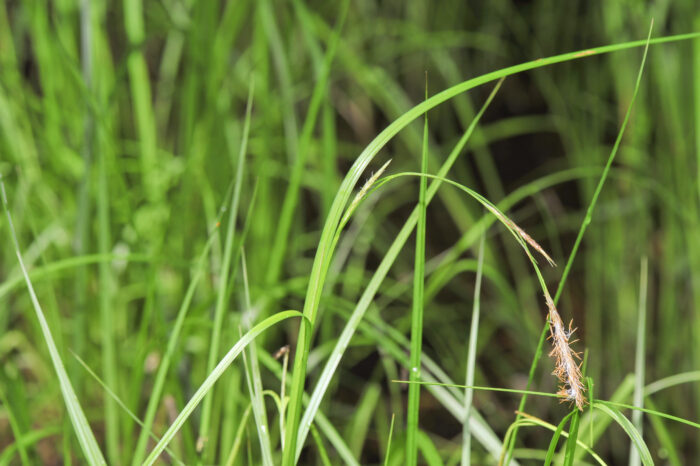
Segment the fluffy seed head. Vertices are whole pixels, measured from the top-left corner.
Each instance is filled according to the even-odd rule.
[[[560,380],[561,384],[558,394],[564,398],[564,401],[569,401],[574,403],[578,409],[582,411],[586,401],[584,393],[585,387],[582,381],[582,376],[579,365],[575,359],[581,359],[580,354],[572,350],[570,346],[570,338],[576,329],[572,329],[571,322],[567,331],[551,297],[548,293],[545,296],[549,314],[550,328],[550,336],[553,346],[550,356],[555,358],[555,367],[553,374]]]

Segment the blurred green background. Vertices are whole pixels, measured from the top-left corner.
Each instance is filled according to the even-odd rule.
[[[426,84],[430,95],[467,79],[514,64],[562,53],[645,38],[654,17],[653,38],[700,30],[700,11],[695,1],[406,1],[156,0],[151,1],[3,0],[0,4],[0,169],[26,263],[76,392],[110,465],[130,463],[140,429],[73,357],[78,354],[135,414],[142,418],[194,264],[210,235],[215,237],[178,341],[152,427],[159,436],[207,375],[210,351],[218,358],[239,339],[239,326],[283,309],[301,309],[320,232],[342,178],[359,153],[384,127],[423,100]],[[649,258],[645,382],[683,373],[697,381],[700,350],[700,40],[652,45],[629,126],[562,296],[559,312],[578,327],[576,349],[588,352],[587,374],[594,379],[596,396],[631,404],[642,257]],[[633,93],[643,49],[635,48],[544,67],[507,78],[448,177],[475,189],[496,204],[506,198],[509,216],[564,265]],[[81,464],[82,459],[12,245],[7,222],[3,220],[0,268],[0,460],[5,464]],[[405,389],[390,380],[406,378],[404,364],[388,346],[408,348],[414,247],[411,239],[394,264],[337,371],[321,408],[360,464],[377,464],[384,458],[392,412],[396,414],[396,445],[404,419]],[[473,296],[478,222],[485,210],[459,191],[444,186],[428,209],[426,296],[422,350],[454,383],[463,383]],[[518,245],[498,224],[487,232],[475,385],[524,389],[546,311],[537,281]],[[341,240],[325,293],[309,365],[309,391],[360,295],[417,200],[417,179],[403,178],[382,187],[363,203]],[[197,411],[170,445],[184,463],[224,464],[249,400],[243,363],[236,361],[212,391],[208,440],[202,453],[196,452],[202,417]],[[491,83],[458,96],[429,112],[429,173],[435,173],[492,90]],[[700,454],[698,433],[690,427],[647,415],[643,437],[658,464],[691,464]],[[421,427],[441,462],[459,463],[462,424],[427,390],[421,401]],[[383,149],[361,180],[392,158],[388,172],[419,171],[422,123],[416,120]],[[473,404],[497,438],[503,439],[520,400],[515,395],[476,391]],[[700,416],[697,382],[670,387],[649,397],[656,410],[693,420]],[[296,343],[298,321],[277,327],[256,342],[264,387],[279,390],[271,355],[283,345]],[[596,424],[595,451],[612,465],[627,461],[630,441],[619,427]],[[543,429],[522,429],[515,454],[520,464],[540,464],[552,433]],[[532,397],[526,411],[556,425],[568,409],[551,399]],[[556,392],[550,359],[540,362],[533,390]],[[249,423],[239,464],[259,461],[255,428]],[[243,160],[239,155],[250,83],[255,83],[249,141]],[[495,463],[483,443],[473,442],[473,464]],[[279,445],[279,425],[271,398],[267,404],[273,444]],[[229,211],[234,211],[233,258],[225,256]],[[238,209],[226,208],[236,175],[241,177]],[[310,440],[300,462],[311,465],[322,460]],[[251,305],[246,304],[240,248],[244,248]],[[562,267],[545,270],[545,278],[555,289]],[[224,312],[217,321],[216,304],[223,276]],[[326,445],[333,465],[341,461],[333,447]],[[340,38],[330,58],[334,29]],[[26,447],[21,457],[17,448],[18,435]]]

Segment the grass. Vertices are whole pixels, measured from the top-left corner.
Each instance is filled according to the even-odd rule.
[[[699,18],[692,2],[632,6],[617,2],[593,2],[581,11],[539,0],[524,6],[505,0],[435,9],[426,1],[254,2],[98,2],[0,3],[0,160],[6,221],[1,224],[0,298],[0,464],[468,464],[689,463],[697,456],[699,331],[700,251],[696,238],[700,219]],[[587,362],[577,373],[572,328]],[[658,26],[642,41],[653,16]]]

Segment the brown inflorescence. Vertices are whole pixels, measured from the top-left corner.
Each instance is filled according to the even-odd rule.
[[[549,355],[555,357],[555,369],[553,373],[559,379],[562,384],[558,393],[567,401],[573,402],[579,410],[583,410],[586,400],[584,395],[585,387],[582,381],[582,376],[579,364],[575,361],[581,359],[580,354],[572,350],[570,346],[572,335],[576,329],[571,330],[571,323],[567,331],[551,297],[549,294],[545,294],[549,314],[550,336],[553,343],[553,348]]]

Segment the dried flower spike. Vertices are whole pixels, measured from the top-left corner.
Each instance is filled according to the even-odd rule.
[[[367,194],[369,190],[379,178],[390,164],[392,160],[390,159],[375,173],[372,175],[370,177],[357,194],[351,203],[349,209],[348,207],[348,212],[352,212],[357,206],[360,202]]]
[[[514,222],[494,206],[484,202],[484,206],[511,229],[515,231],[519,236],[548,261],[549,265],[555,267],[556,263],[552,259],[540,245],[528,234]]]
[[[551,266],[555,267],[556,264],[540,245],[521,228],[515,223],[508,219],[508,222],[511,228],[515,230],[522,238],[524,240],[539,253],[546,259]]]
[[[549,355],[555,357],[555,369],[553,373],[559,379],[562,384],[558,393],[567,401],[573,402],[578,409],[582,411],[586,401],[584,394],[585,388],[583,382],[579,364],[574,360],[580,359],[580,354],[572,350],[570,346],[570,339],[576,329],[572,329],[572,323],[570,323],[567,331],[551,297],[548,293],[545,296],[549,314],[550,326],[550,337],[553,343],[553,348]]]

